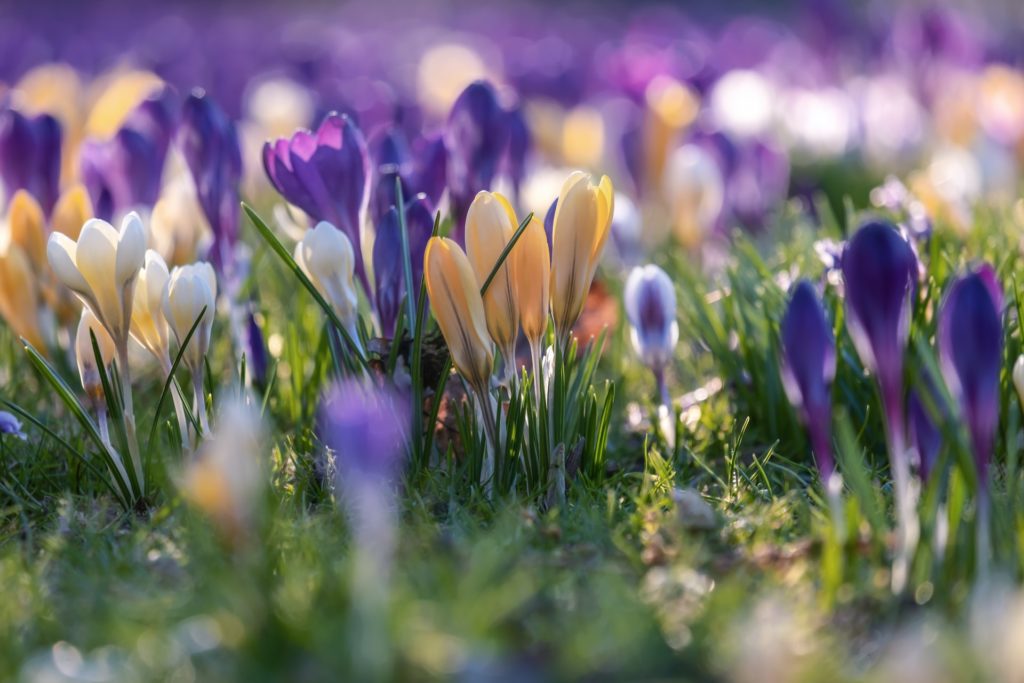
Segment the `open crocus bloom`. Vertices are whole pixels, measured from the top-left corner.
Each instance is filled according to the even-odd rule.
[[[131,335],[162,364],[165,370],[170,369],[168,333],[168,326],[162,307],[163,294],[170,278],[168,268],[162,257],[154,250],[147,250],[145,257],[145,265],[139,274],[135,289],[131,319]]]
[[[51,268],[62,283],[77,294],[92,311],[118,344],[127,343],[135,280],[144,261],[146,237],[138,214],[131,212],[124,219],[119,232],[102,219],[92,219],[86,222],[76,242],[61,232],[51,233],[47,247],[47,255]]]

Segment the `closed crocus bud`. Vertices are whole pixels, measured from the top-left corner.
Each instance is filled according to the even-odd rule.
[[[550,257],[546,235],[541,221],[537,217],[533,217],[516,244],[510,256],[514,261],[515,287],[519,307],[521,327],[532,347],[538,348],[547,330],[549,315]]]
[[[500,194],[483,191],[478,193],[470,206],[466,219],[466,253],[478,283],[481,287],[496,265],[501,254],[515,232],[517,224],[513,210],[506,199]],[[505,363],[506,375],[510,374],[514,365],[514,349],[519,327],[519,311],[516,289],[515,259],[506,258],[495,275],[483,297],[487,328],[492,339],[502,354]]]
[[[850,332],[861,360],[869,370],[876,373],[886,405],[897,406],[902,403],[903,357],[910,329],[911,299],[917,275],[917,260],[909,244],[891,224],[881,221],[868,223],[859,229],[847,244],[842,257],[842,265]]]
[[[479,287],[470,262],[457,243],[448,238],[432,237],[428,243],[424,263],[424,276],[433,314],[445,338],[455,366],[475,391],[482,396],[486,394],[493,363],[493,347],[487,328],[483,301],[479,292]]]
[[[835,471],[831,442],[831,387],[836,373],[836,358],[835,343],[831,327],[812,284],[806,280],[801,280],[794,289],[780,326],[782,353],[780,368],[784,388],[790,401],[798,410],[810,434],[814,455],[822,481],[828,483]]]
[[[551,277],[551,307],[558,339],[565,343],[582,310],[607,238],[614,207],[614,192],[610,178],[602,176],[599,184],[595,184],[591,175],[575,171],[566,180],[557,201],[553,223]]]
[[[166,263],[158,253],[148,249],[145,255],[145,264],[136,280],[130,329],[132,336],[158,360],[166,371],[170,369],[168,326],[163,309],[163,295],[168,283],[170,276]]]
[[[470,204],[478,192],[489,189],[506,148],[508,119],[506,111],[502,108],[492,85],[485,81],[478,81],[469,85],[460,95],[452,107],[445,131],[445,141],[448,154],[447,179],[454,218],[453,237],[461,242],[463,229]]]
[[[1002,357],[1002,293],[991,266],[985,264],[955,281],[950,289],[940,311],[937,337],[940,362],[945,380],[952,394],[959,402],[971,439],[982,495],[987,497],[988,473],[999,416],[999,380]]]
[[[343,232],[351,243],[356,260],[355,269],[366,290],[370,291],[362,259],[360,236],[361,217],[367,203],[370,179],[370,167],[365,140],[361,131],[347,116],[332,114],[326,117],[316,133],[300,129],[289,139],[279,139],[264,146],[263,159],[265,170],[272,184],[285,199],[319,222],[327,222]]]
[[[75,355],[82,386],[93,408],[105,405],[105,399],[100,372],[92,342],[92,335],[94,335],[103,365],[106,369],[117,355],[114,341],[90,310],[86,308],[82,312],[75,338]]]
[[[87,220],[76,242],[60,232],[51,233],[47,246],[47,254],[50,265],[59,280],[81,298],[105,327],[119,346],[127,344],[134,293],[134,283],[145,257],[145,233],[139,216],[133,212],[125,216],[119,232],[105,221],[98,219]]]
[[[38,317],[39,307],[37,284],[31,262],[23,250],[11,240],[9,234],[0,234],[0,314],[16,335],[24,339],[41,351],[45,348]]]
[[[713,158],[704,149],[689,143],[678,148],[669,157],[663,179],[663,192],[670,211],[673,230],[677,239],[686,248],[696,248],[715,225],[723,208],[724,196],[724,185],[721,171]]]
[[[41,208],[34,198],[24,190],[18,190],[11,199],[8,211],[8,225],[12,241],[21,247],[30,260],[34,269],[37,273],[42,272],[46,264],[46,224],[45,217]]]
[[[212,230],[213,238],[209,254],[210,260],[216,270],[222,273],[233,267],[234,249],[238,239],[239,221],[239,186],[242,174],[242,163],[238,135],[233,122],[213,100],[200,90],[190,95],[185,102],[181,128],[179,134],[182,151],[193,179],[201,207]]]
[[[217,287],[215,273],[210,263],[200,262],[195,264],[174,268],[164,290],[161,304],[164,316],[179,344],[183,342],[202,313],[202,319],[192,336],[182,358],[193,374],[201,371],[203,360],[209,347],[214,318]]]
[[[1024,410],[1024,355],[1020,355],[1015,362],[1012,371],[1012,379],[1022,410]]]
[[[9,435],[22,440],[27,440],[27,435],[23,432],[21,422],[13,414],[6,411],[0,411],[0,435]]]
[[[12,109],[8,109],[0,115],[0,179],[9,194],[19,190],[26,190],[39,203],[45,213],[49,214],[58,198],[61,168],[62,131],[58,120],[49,114],[27,117]]]
[[[401,228],[397,209],[391,206],[378,225],[373,250],[375,285],[375,301],[383,335],[393,336],[398,313],[405,293],[404,256],[402,250]],[[406,225],[408,233],[412,276],[413,296],[418,298],[422,280],[423,258],[427,243],[432,233],[434,219],[427,199],[422,194],[406,205]],[[410,322],[406,321],[407,329]]]
[[[922,481],[928,482],[934,470],[942,444],[942,435],[934,419],[917,391],[911,391],[908,400],[908,433],[910,445],[916,454],[918,467]],[[937,398],[932,393],[932,399]]]
[[[308,231],[302,241],[296,245],[295,260],[323,297],[328,301],[352,338],[358,343],[356,332],[358,299],[353,280],[355,256],[352,244],[345,235],[328,222],[322,221]]]

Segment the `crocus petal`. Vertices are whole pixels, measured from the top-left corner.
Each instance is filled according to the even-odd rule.
[[[84,296],[91,297],[90,287],[79,271],[75,262],[77,247],[76,242],[62,233],[52,233],[47,244],[47,257],[51,268],[63,284],[72,290]]]
[[[550,257],[548,241],[541,221],[534,216],[527,226],[513,250],[512,258],[516,259],[513,270],[516,280],[516,290],[520,311],[521,325],[525,336],[534,344],[538,344],[547,330],[549,306],[550,268]]]
[[[676,317],[676,298],[672,281],[662,269],[655,265],[633,268],[628,278],[623,296],[626,313],[633,330],[632,340],[638,353],[646,365],[657,372],[668,366],[671,361],[679,335]]]

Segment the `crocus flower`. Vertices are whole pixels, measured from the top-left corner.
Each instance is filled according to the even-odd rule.
[[[37,273],[43,272],[46,264],[46,238],[47,232],[45,216],[40,206],[32,196],[24,190],[17,190],[10,201],[7,217],[7,225],[11,240],[23,249]]]
[[[479,292],[480,287],[468,258],[456,242],[448,238],[432,237],[428,243],[424,260],[424,275],[432,311],[450,350],[454,366],[473,389],[482,395],[486,394],[493,363],[493,346],[487,327],[483,300]]]
[[[575,171],[566,180],[557,201],[553,223],[551,279],[551,306],[558,340],[563,344],[567,342],[571,330],[582,310],[609,232],[614,202],[614,192],[611,181],[604,175],[596,185],[590,175]]]
[[[321,294],[332,307],[354,342],[359,343],[357,332],[358,312],[358,300],[353,281],[355,258],[353,246],[344,233],[322,220],[316,227],[308,231],[302,241],[296,245],[294,257],[297,263]]]
[[[831,441],[831,387],[836,371],[835,343],[831,327],[812,284],[806,280],[800,280],[794,289],[780,326],[782,351],[780,369],[784,388],[790,401],[798,410],[810,434],[812,447],[822,481],[830,486],[835,470]]]
[[[958,401],[970,435],[979,479],[980,497],[987,505],[988,473],[999,416],[999,380],[1002,357],[1002,292],[990,265],[985,264],[960,278],[952,285],[940,310],[937,336],[940,362],[945,380],[952,394]]]
[[[378,142],[374,159],[376,166],[376,179],[370,199],[370,217],[374,226],[379,225],[390,208],[397,205],[396,180],[400,180],[404,199],[408,204],[417,194],[422,194],[428,199],[431,206],[437,206],[445,189],[447,154],[442,137],[421,141],[414,152],[410,151],[404,136],[397,127],[391,127]]]
[[[399,309],[406,292],[402,248],[401,228],[397,208],[391,207],[378,225],[373,250],[375,285],[375,302],[383,334],[389,336],[393,335]],[[433,229],[433,219],[427,198],[421,194],[406,205],[406,221],[412,270],[413,296],[417,298],[422,280],[423,256]]]
[[[903,357],[909,334],[912,295],[917,274],[917,260],[910,246],[893,225],[877,220],[862,226],[847,243],[842,259],[849,331],[863,364],[877,376],[883,405],[898,524],[897,546],[892,575],[892,586],[895,592],[901,592],[906,583],[910,562],[919,534],[916,512],[916,489],[910,478],[910,465],[906,447],[903,402]]]
[[[31,117],[27,117],[12,109],[7,109],[0,116],[0,178],[9,196],[18,190],[25,190],[37,200],[47,215],[51,212],[59,194],[61,163],[62,129],[57,119],[48,114]]]
[[[119,232],[103,219],[91,219],[85,223],[76,242],[60,232],[51,233],[47,246],[47,254],[50,266],[60,281],[77,295],[93,312],[113,338],[122,356],[126,353],[131,311],[133,306],[135,280],[144,263],[145,253],[145,232],[139,216],[133,212],[125,216]],[[127,368],[121,368],[122,373],[127,373]]]
[[[539,355],[542,340],[547,331],[549,318],[550,256],[546,235],[541,221],[533,216],[508,258],[514,259],[515,288],[523,333],[530,344],[535,366],[541,360]]]
[[[723,207],[724,199],[724,186],[721,172],[713,158],[705,150],[689,143],[678,148],[669,157],[663,177],[663,192],[669,207],[673,231],[682,245],[691,249],[697,247],[715,226]]]
[[[10,435],[25,441],[28,437],[22,430],[21,422],[12,414],[6,411],[0,411],[0,434]]]
[[[456,100],[450,113],[445,131],[445,141],[448,154],[447,179],[454,218],[453,237],[461,243],[467,213],[471,202],[478,192],[490,188],[505,150],[507,141],[507,112],[500,106],[494,87],[484,81],[477,81],[468,86]]]
[[[162,305],[163,313],[179,345],[183,345],[193,326],[199,321],[183,353],[183,361],[188,368],[192,379],[195,404],[202,434],[210,434],[203,383],[204,371],[203,363],[210,344],[217,294],[216,276],[211,264],[204,262],[198,263],[173,268],[163,292]],[[186,438],[186,432],[182,432],[182,437]]]
[[[34,347],[41,350],[45,348],[38,316],[39,311],[38,284],[30,261],[23,249],[12,241],[9,234],[0,234],[0,315],[16,334],[27,341]]]
[[[370,288],[362,261],[360,235],[361,218],[367,202],[370,178],[370,168],[365,140],[360,130],[347,116],[333,114],[326,116],[316,133],[301,129],[290,138],[266,143],[263,150],[264,167],[272,184],[285,199],[319,222],[327,222],[343,232],[351,243],[356,260],[353,266],[368,293]]]
[[[466,253],[478,283],[481,287],[497,264],[500,256],[516,230],[517,223],[513,210],[505,197],[497,193],[480,191],[470,206],[466,218],[465,235]],[[507,258],[499,268],[483,297],[487,328],[492,339],[503,357],[506,379],[514,374],[515,344],[519,329],[519,311],[516,289],[515,259]]]
[[[631,340],[636,351],[646,366],[652,370],[657,380],[662,405],[668,405],[670,401],[664,379],[664,371],[670,365],[679,336],[678,324],[676,318],[676,298],[673,284],[668,275],[656,265],[633,268],[628,278],[624,293],[624,303],[626,314],[631,326]]]
[[[167,265],[159,254],[151,249],[145,252],[145,261],[136,281],[130,327],[133,338],[155,357],[165,370],[170,370],[169,341],[169,327],[162,308],[163,294],[170,277]]]
[[[1012,370],[1012,379],[1022,410],[1024,410],[1024,354],[1017,357]]]
[[[180,137],[181,147],[193,179],[201,207],[212,230],[213,241],[210,247],[210,260],[216,271],[223,273],[230,269],[239,228],[239,185],[242,173],[242,163],[238,137],[234,124],[217,104],[202,92],[195,92],[185,101]]]

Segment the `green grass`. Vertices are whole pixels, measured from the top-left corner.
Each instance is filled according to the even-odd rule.
[[[924,496],[922,545],[907,594],[893,597],[888,580],[891,501],[878,398],[844,330],[842,305],[832,289],[825,303],[837,330],[839,369],[834,389],[836,446],[847,487],[842,538],[829,518],[804,435],[779,383],[777,328],[786,299],[778,274],[820,276],[813,240],[842,237],[836,220],[819,232],[788,210],[770,235],[736,238],[727,263],[712,272],[677,250],[660,250],[655,258],[677,282],[681,339],[670,381],[676,398],[705,386],[721,390],[689,394],[674,446],[653,431],[628,425],[628,414],[650,415],[655,381],[636,361],[625,329],[610,329],[595,378],[616,384],[603,476],[572,480],[564,506],[546,506],[543,492],[515,491],[489,501],[480,488],[436,464],[409,477],[400,492],[398,545],[382,608],[367,612],[375,588],[357,577],[351,536],[318,469],[313,423],[318,396],[335,371],[322,310],[248,225],[265,330],[281,348],[265,405],[270,465],[265,504],[248,540],[231,546],[176,493],[175,480],[183,465],[166,405],[147,456],[153,500],[146,514],[124,513],[93,467],[102,465],[90,440],[32,367],[9,331],[0,331],[0,395],[33,415],[58,437],[26,422],[29,440],[0,439],[0,679],[61,680],[44,674],[77,672],[84,680],[356,680],[366,670],[394,680],[755,680],[781,659],[795,674],[782,680],[886,680],[891,643],[916,643],[957,680],[985,680],[984,655],[967,640],[975,585],[971,497],[957,425],[945,425],[954,445],[943,453],[951,524],[948,556],[932,558],[927,539],[935,518],[934,492]],[[933,310],[952,275],[970,261],[987,257],[997,266],[1010,302],[994,499],[995,568],[1012,581],[1020,580],[1024,541],[1024,511],[1019,510],[1021,419],[1008,371],[1022,346],[1012,285],[1021,262],[1014,225],[1007,214],[980,210],[975,230],[963,237],[941,227],[925,256],[928,277],[919,295],[907,378],[933,367]],[[209,362],[218,396],[239,381],[225,320],[217,319]],[[135,393],[140,431],[146,434],[163,386],[155,373],[139,372]],[[696,489],[715,513],[714,528],[694,528],[673,500],[676,489]],[[621,276],[606,268],[603,281],[619,297]],[[74,370],[57,357],[51,360],[73,387]]]

